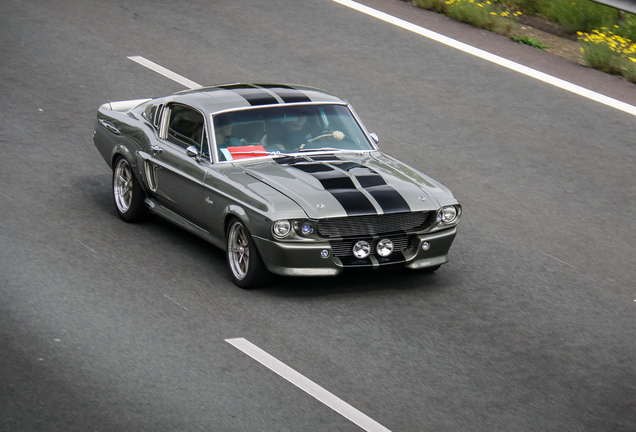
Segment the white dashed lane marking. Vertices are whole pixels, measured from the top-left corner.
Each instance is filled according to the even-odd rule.
[[[154,71],[174,81],[179,83],[188,88],[193,89],[201,88],[201,85],[163,67],[143,57],[139,56],[129,56],[128,58],[133,61]]]
[[[249,356],[310,395],[346,418],[366,431],[373,432],[390,432],[390,430],[380,424],[304,376],[258,347],[250,342],[243,338],[233,338],[226,341]]]

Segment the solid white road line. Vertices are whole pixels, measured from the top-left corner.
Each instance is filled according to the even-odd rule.
[[[598,102],[636,116],[636,107],[585,88],[528,67],[461,42],[377,10],[350,0],[331,0],[337,3],[399,27],[459,50],[507,68],[560,88]]]
[[[307,393],[343,416],[366,431],[379,432],[391,432],[387,428],[383,426],[302,375],[250,342],[243,338],[233,338],[226,341],[249,356]]]
[[[158,73],[179,83],[188,88],[193,89],[202,88],[203,86],[184,77],[140,56],[128,56],[129,59],[138,63]]]

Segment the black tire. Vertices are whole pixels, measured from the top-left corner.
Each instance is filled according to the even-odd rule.
[[[118,214],[124,221],[131,222],[136,222],[142,220],[146,215],[144,204],[145,197],[141,186],[135,176],[131,166],[124,157],[119,157],[114,163],[112,186],[114,203]]]
[[[244,289],[248,289],[255,288],[263,283],[267,273],[266,269],[249,231],[239,219],[232,219],[228,225],[226,235],[226,251],[227,263],[234,283],[238,286]]]

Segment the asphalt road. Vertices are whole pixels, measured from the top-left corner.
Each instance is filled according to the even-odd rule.
[[[636,431],[636,180],[636,119],[632,115],[514,72],[327,0],[224,1],[4,0],[0,8],[0,431],[355,431],[363,429],[226,342],[243,337],[390,431]],[[231,284],[222,252],[158,219],[134,226],[118,220],[110,194],[110,171],[91,144],[95,110],[103,102],[165,95],[184,87],[127,59],[138,54],[201,84],[241,81],[302,83],[332,91],[351,101],[371,131],[379,133],[383,150],[450,186],[465,210],[450,262],[431,276],[395,272],[322,279],[276,279],[272,287],[243,292]],[[394,0],[368,1],[369,5],[636,106],[636,86]]]

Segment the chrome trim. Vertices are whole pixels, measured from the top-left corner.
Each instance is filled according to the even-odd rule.
[[[121,135],[121,131],[110,122],[103,119],[98,119],[99,124],[109,131],[117,135]]]

